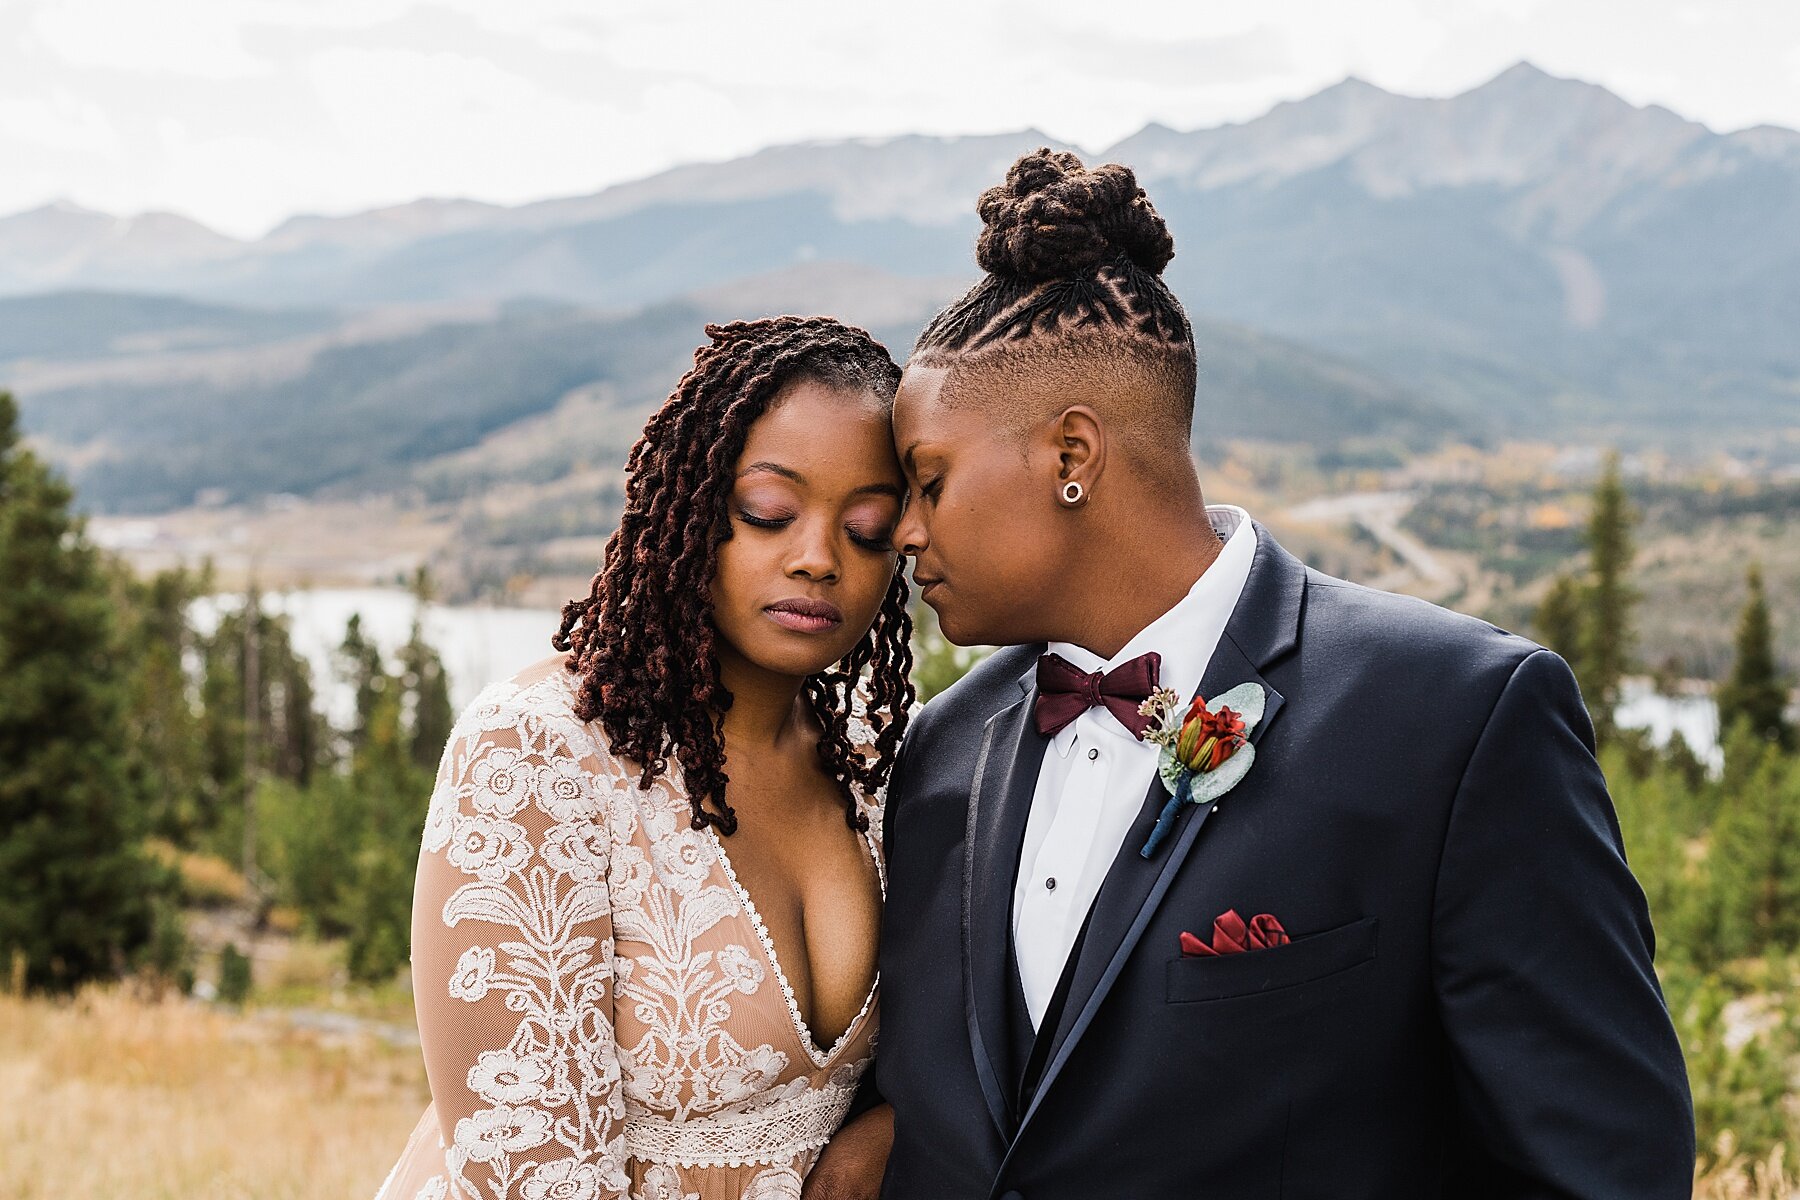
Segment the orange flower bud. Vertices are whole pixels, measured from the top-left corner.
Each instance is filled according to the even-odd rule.
[[[1175,759],[1191,771],[1204,772],[1216,769],[1244,744],[1244,723],[1241,715],[1227,707],[1214,714],[1207,710],[1203,699],[1197,699],[1185,720],[1175,748]]]

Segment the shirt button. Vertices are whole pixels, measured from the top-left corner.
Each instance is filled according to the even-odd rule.
[[[1057,885],[1057,880],[1053,877],[1047,877],[1045,881],[1046,890],[1054,891]]]
[[[1088,752],[1088,757],[1090,760],[1094,760],[1098,758],[1099,752],[1097,748],[1091,748]]]

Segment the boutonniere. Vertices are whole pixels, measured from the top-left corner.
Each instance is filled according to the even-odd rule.
[[[1260,685],[1244,682],[1209,703],[1199,696],[1183,711],[1179,695],[1171,689],[1158,688],[1140,705],[1139,713],[1151,721],[1142,738],[1161,747],[1158,776],[1171,795],[1140,854],[1148,860],[1168,836],[1183,805],[1212,803],[1236,785],[1248,772],[1256,754],[1247,737],[1263,716],[1265,699]]]

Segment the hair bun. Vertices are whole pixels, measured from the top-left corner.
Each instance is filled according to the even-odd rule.
[[[1043,148],[1019,158],[1010,168],[1005,183],[983,192],[976,208],[985,225],[977,243],[977,263],[988,273],[1034,283],[1086,275],[1099,266],[1124,256],[1143,270],[1159,275],[1174,255],[1173,239],[1128,166],[1114,163],[1087,170],[1076,155]]]

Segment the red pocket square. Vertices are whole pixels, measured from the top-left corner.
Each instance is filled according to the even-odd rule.
[[[1211,945],[1191,933],[1183,930],[1179,937],[1182,953],[1189,956],[1210,957],[1276,947],[1287,944],[1290,940],[1280,922],[1271,914],[1260,914],[1247,922],[1233,909],[1219,916],[1214,922]]]

